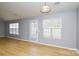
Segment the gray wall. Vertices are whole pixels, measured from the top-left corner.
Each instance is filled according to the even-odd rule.
[[[15,37],[16,38],[27,39],[28,41],[29,37],[29,27],[28,20],[15,20],[11,21],[6,21],[5,24],[6,29],[5,30],[5,35],[8,36]],[[16,23],[14,22],[19,22],[19,27],[20,25],[19,31],[19,35],[10,35],[9,32],[9,23]]]
[[[50,15],[44,16],[40,16],[27,19],[23,19],[19,20],[8,21],[4,24],[6,24],[6,29],[5,34],[6,36],[10,36],[18,38],[21,38],[26,40],[30,40],[29,37],[29,20],[30,22],[33,18],[34,21],[34,19],[39,20],[39,29],[42,30],[42,27],[41,29],[42,23],[41,25],[42,21],[43,20],[47,19],[52,20],[53,17],[61,17],[62,19],[63,28],[62,29],[62,37],[64,38],[60,39],[45,39],[41,36],[39,38],[39,42],[46,43],[47,44],[51,44],[61,46],[71,48],[75,48],[76,50],[76,38],[77,40],[76,35],[76,29],[77,31],[76,26],[77,26],[76,21],[77,23],[76,18],[77,20],[76,14],[76,10],[67,10],[69,11],[58,12]],[[19,22],[20,24],[20,33],[17,37],[17,35],[11,35],[7,32],[9,32],[8,25],[8,24],[12,22]],[[42,32],[41,30],[40,36],[42,33]]]
[[[56,13],[52,15],[47,17],[48,18],[44,17],[47,19],[52,19],[54,17],[61,17],[62,19],[63,28],[62,29],[62,39],[40,39],[40,42],[51,44],[54,44],[60,46],[72,48],[76,48],[76,10],[71,10],[69,11],[68,11]],[[42,21],[44,19],[43,17]]]
[[[4,22],[1,18],[0,21],[0,37],[4,37]]]
[[[77,48],[79,51],[79,8],[76,10],[78,11],[77,14]]]

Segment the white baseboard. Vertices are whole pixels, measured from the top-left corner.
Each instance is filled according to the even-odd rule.
[[[77,51],[75,52],[79,53],[79,51],[77,49],[73,48],[64,47],[55,45],[42,43],[34,41],[21,39],[19,38],[12,37],[6,36],[9,38],[10,38],[18,40],[30,42],[39,44],[48,46],[61,48],[71,50]]]
[[[1,37],[6,37],[4,36],[0,36]]]

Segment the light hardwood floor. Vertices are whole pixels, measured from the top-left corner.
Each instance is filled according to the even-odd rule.
[[[0,56],[79,56],[79,55],[76,51],[64,49],[63,48],[51,47],[47,46],[34,43],[23,41],[13,39],[5,37],[6,38],[0,38]]]

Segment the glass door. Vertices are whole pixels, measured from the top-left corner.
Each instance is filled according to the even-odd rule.
[[[38,33],[39,35],[38,30],[38,20],[31,20],[30,23],[30,40],[34,41],[38,41]]]

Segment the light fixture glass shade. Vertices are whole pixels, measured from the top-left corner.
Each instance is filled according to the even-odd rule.
[[[40,11],[44,13],[46,13],[50,11],[50,7],[46,5],[44,6],[42,6]]]

